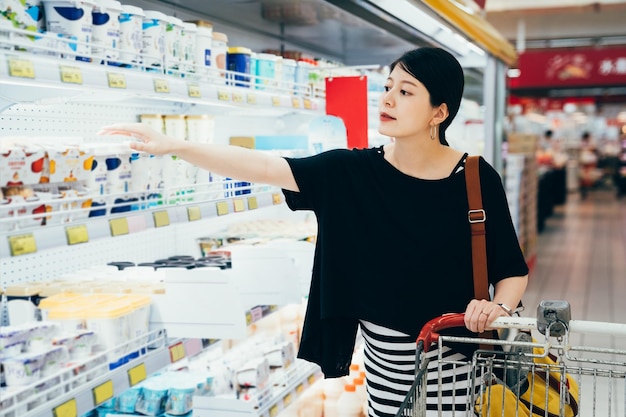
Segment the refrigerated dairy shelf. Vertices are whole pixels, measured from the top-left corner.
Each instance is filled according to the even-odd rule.
[[[293,111],[323,112],[324,104],[323,91],[313,90],[310,86],[293,83],[257,88],[256,76],[226,71],[207,73],[163,70],[167,67],[164,62],[159,68],[147,68],[137,64],[108,65],[98,63],[99,57],[86,57],[94,62],[78,61],[75,56],[65,56],[67,48],[52,48],[42,47],[32,42],[24,42],[23,39],[41,37],[47,34],[33,36],[33,32],[11,28],[4,29],[0,41],[0,84],[2,88],[0,109],[24,101],[44,104],[72,101],[116,101],[140,99],[184,103],[195,105],[236,107],[254,109],[272,109],[278,112]],[[71,42],[59,37],[56,42]],[[243,76],[248,81],[239,81]]]

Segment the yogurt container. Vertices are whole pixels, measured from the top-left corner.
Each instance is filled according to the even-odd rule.
[[[9,358],[2,359],[2,363],[4,370],[5,382],[7,386],[20,386],[33,384],[40,380],[43,367],[44,367],[46,353],[27,353]]]
[[[229,84],[241,87],[249,87],[251,62],[251,55],[252,51],[250,49],[243,47],[228,47],[227,64]]]
[[[45,19],[47,31],[59,34],[66,38],[70,39],[75,42],[69,42],[65,57],[73,58],[84,61],[91,61],[91,56],[92,48],[91,44],[92,36],[92,10],[96,3],[86,0],[42,0],[45,12]]]
[[[211,23],[204,21],[194,21],[197,30],[196,34],[194,54],[194,59],[195,71],[200,74],[205,75],[209,74],[209,69],[213,64],[212,56],[213,56],[212,48],[213,42],[213,27]]]
[[[214,141],[215,119],[210,115],[203,114],[199,115],[186,115],[187,137],[189,141],[201,143],[213,143]]]
[[[141,51],[144,65],[148,71],[150,67],[157,68],[161,68],[165,55],[165,29],[168,17],[163,13],[156,11],[144,11],[142,30],[142,47]]]
[[[216,82],[221,83],[221,81],[225,76],[225,71],[227,67],[228,39],[226,34],[218,32],[213,32],[212,37],[211,62],[211,67],[213,71],[213,76]]]
[[[264,90],[270,88],[274,84],[277,56],[272,54],[263,53],[259,53],[256,57],[256,88],[260,90]]]
[[[122,10],[121,2],[114,0],[100,0],[94,7],[92,11],[92,52],[94,56],[102,61],[104,59],[108,62],[119,59],[120,29],[120,22],[119,17]]]
[[[143,32],[142,28],[144,15],[143,9],[134,6],[126,5],[122,5],[119,17],[120,38],[119,43],[119,59],[123,66],[133,66],[133,64],[139,64],[142,62],[141,57],[141,52],[143,45]]]
[[[198,30],[197,25],[191,22],[182,22],[181,39],[181,70],[183,73],[194,73],[195,72],[194,62],[196,50],[196,42]]]
[[[172,16],[167,16],[165,21],[164,32],[164,55],[166,68],[170,74],[177,74],[180,69],[182,60],[182,44],[181,42],[182,38],[183,22],[182,20]]]

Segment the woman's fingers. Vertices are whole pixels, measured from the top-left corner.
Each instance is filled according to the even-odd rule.
[[[468,305],[465,314],[465,324],[468,329],[473,332],[480,333],[489,329],[488,325],[499,316],[503,315],[503,310],[495,303],[485,300],[472,300]]]

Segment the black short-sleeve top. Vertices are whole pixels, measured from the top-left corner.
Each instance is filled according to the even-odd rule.
[[[317,217],[318,231],[308,312],[304,325],[313,328],[312,320],[366,320],[416,336],[424,323],[434,317],[449,312],[463,312],[473,296],[470,226],[468,222],[468,207],[464,169],[442,179],[425,180],[409,176],[399,171],[384,158],[384,151],[381,147],[356,150],[339,149],[304,158],[287,158],[299,189],[297,193],[284,190],[288,206],[293,210],[312,210]],[[490,284],[508,277],[527,275],[528,269],[513,226],[500,176],[482,157],[479,164],[483,204],[486,214],[488,272]]]

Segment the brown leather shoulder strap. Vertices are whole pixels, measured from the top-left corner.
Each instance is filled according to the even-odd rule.
[[[485,236],[485,225],[486,215],[483,208],[479,172],[479,156],[469,156],[466,160],[465,169],[467,194],[469,205],[468,219],[471,227],[473,275],[474,285],[474,293],[476,299],[489,299],[487,271],[486,243]]]

